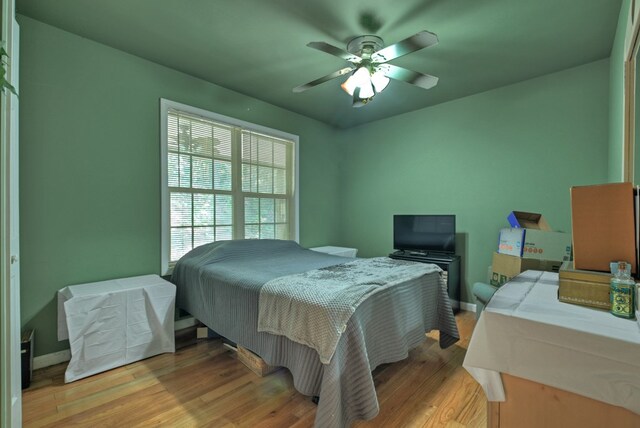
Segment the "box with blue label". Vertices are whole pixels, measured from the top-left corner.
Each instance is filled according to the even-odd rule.
[[[533,229],[511,228],[501,229],[499,237],[498,253],[533,259],[544,260],[566,261],[571,259],[571,234],[560,232],[545,231]]]

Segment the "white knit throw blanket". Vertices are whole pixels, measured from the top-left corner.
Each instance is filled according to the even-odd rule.
[[[322,363],[328,364],[334,353],[341,335],[344,331],[350,318],[360,303],[373,294],[398,284],[441,269],[437,265],[390,259],[386,257],[378,257],[369,259],[357,259],[347,263],[276,278],[268,282],[261,288],[259,300],[258,331],[284,336],[296,342],[309,346],[318,352]]]

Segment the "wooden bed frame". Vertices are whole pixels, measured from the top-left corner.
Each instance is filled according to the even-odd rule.
[[[609,426],[619,428],[635,428],[640,427],[640,416],[626,409],[542,384],[509,375],[501,374],[506,398],[506,402],[488,402],[487,415],[487,427],[492,428],[568,428],[572,427],[591,428],[599,428]]]

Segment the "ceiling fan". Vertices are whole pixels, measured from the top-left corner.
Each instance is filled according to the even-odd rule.
[[[387,63],[392,60],[438,43],[436,34],[426,31],[422,31],[397,43],[385,47],[382,38],[374,35],[365,35],[356,37],[349,41],[345,50],[324,42],[309,42],[307,46],[341,58],[351,63],[349,66],[305,84],[295,87],[292,92],[301,92],[333,79],[352,73],[349,77],[340,87],[353,97],[353,107],[361,107],[371,101],[375,95],[385,89],[391,79],[403,81],[428,90],[437,84],[438,78]]]

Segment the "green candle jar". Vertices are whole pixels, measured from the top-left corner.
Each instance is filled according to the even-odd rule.
[[[621,261],[616,263],[611,263],[611,272],[613,276],[610,283],[610,293],[611,313],[616,316],[630,319],[635,318],[635,281],[631,278],[630,273],[631,266],[627,262]]]

